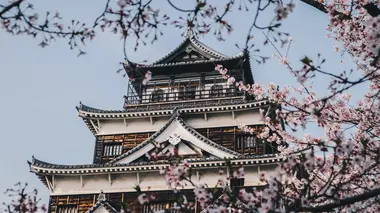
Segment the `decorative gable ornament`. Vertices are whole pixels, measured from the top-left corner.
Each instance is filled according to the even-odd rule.
[[[104,193],[103,194],[103,190],[101,190],[101,192],[98,196],[98,202],[101,202],[106,201],[106,197]]]
[[[193,47],[192,49],[190,46],[186,48],[185,52],[189,53],[193,51]]]
[[[174,146],[178,144],[181,140],[180,136],[175,133],[173,133],[170,137],[169,135],[169,140],[168,140],[170,144],[172,144]]]

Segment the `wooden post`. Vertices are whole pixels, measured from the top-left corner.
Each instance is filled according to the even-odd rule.
[[[168,85],[168,89],[166,97],[166,101],[167,101],[171,98],[169,97],[170,95],[170,89],[171,77],[169,77]]]
[[[125,102],[128,103],[129,95],[129,93],[130,81],[128,78],[127,85],[126,98]]]

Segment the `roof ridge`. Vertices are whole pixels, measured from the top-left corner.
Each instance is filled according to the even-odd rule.
[[[80,101],[79,104],[79,106],[76,106],[77,111],[83,110],[84,111],[92,112],[105,111],[104,109],[101,109],[88,106],[84,104]],[[126,111],[122,109],[120,110],[106,110],[108,111],[115,112],[122,111]]]
[[[32,157],[32,161],[27,161],[30,166],[33,165],[44,165],[50,167],[72,167],[76,165],[64,164],[59,164],[51,163],[44,161],[38,159],[34,157],[34,154]],[[98,166],[102,166],[105,164],[79,164],[82,166],[93,167]]]
[[[149,64],[147,65],[153,65],[158,64],[166,58],[172,54],[176,51],[188,41],[190,41],[190,38],[186,37],[178,46],[170,51],[166,54],[160,58],[156,60]]]
[[[226,55],[222,53],[221,53],[213,48],[212,48],[209,46],[205,44],[197,39],[192,37],[191,39],[190,37],[190,40],[193,44],[199,48],[200,48],[204,51],[209,52],[207,53],[211,53],[211,55],[215,55],[220,57],[223,58],[229,58],[231,57]]]
[[[230,58],[230,56],[228,56],[220,52],[198,40],[195,35],[191,28],[190,29],[188,28],[185,39],[176,46],[178,47],[176,47],[160,58],[156,60],[149,64],[144,65],[147,66],[151,66],[161,64],[167,64],[161,62],[166,59],[168,57],[174,53],[186,44],[186,42],[190,42],[194,46],[200,50],[207,52],[207,53],[216,57],[222,58]]]

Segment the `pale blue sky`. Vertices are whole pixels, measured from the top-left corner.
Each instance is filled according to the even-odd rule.
[[[1,137],[0,162],[1,179],[0,184],[0,192],[18,181],[26,182],[40,190],[42,198],[47,202],[47,190],[39,181],[36,176],[28,172],[28,166],[26,162],[34,155],[38,158],[45,161],[62,164],[84,164],[92,162],[94,143],[94,137],[77,114],[75,107],[81,101],[89,106],[108,109],[121,109],[127,80],[115,72],[119,67],[118,63],[123,60],[120,36],[109,33],[101,33],[84,48],[90,54],[77,58],[77,52],[70,51],[65,41],[59,41],[44,49],[37,47],[38,41],[26,36],[13,37],[0,30],[0,95],[1,99],[0,110],[0,133]],[[283,29],[291,33],[295,41],[290,51],[291,63],[296,64],[301,57],[305,55],[315,56],[320,52],[328,59],[327,64],[330,70],[339,71],[352,66],[350,62],[340,64],[340,54],[333,52],[334,42],[326,37],[326,26],[328,22],[326,15],[306,5],[298,2],[294,13],[285,21]],[[103,1],[97,1],[85,0],[47,1],[37,0],[35,6],[39,11],[58,10],[68,21],[73,18],[89,21],[93,20],[104,8]],[[208,45],[228,55],[234,55],[240,51],[233,45],[238,41],[244,40],[252,14],[240,12],[230,16],[235,29],[225,42],[219,42],[211,35],[199,39]],[[165,36],[153,45],[141,48],[138,52],[129,51],[130,60],[139,61],[146,59],[150,61],[161,57],[182,41],[181,32],[170,27],[165,30]],[[278,61],[272,59],[265,65],[252,64],[255,81],[266,84],[274,82],[282,86],[290,85],[295,83],[286,70]],[[269,57],[275,51],[268,46],[264,51]],[[272,9],[265,16],[272,17]],[[256,34],[261,38],[261,32],[257,30]],[[5,198],[0,194],[0,201]],[[322,81],[315,86],[326,83]],[[132,39],[128,44],[134,44]],[[184,2],[177,0],[173,2]]]

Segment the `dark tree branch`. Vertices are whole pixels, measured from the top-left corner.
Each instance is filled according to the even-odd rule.
[[[23,0],[19,0],[17,1],[16,1],[12,3],[7,6],[4,7],[0,12],[0,17],[3,17],[1,16],[10,10],[15,7],[17,7],[21,4]]]
[[[378,17],[376,16],[380,15],[380,8],[372,2],[363,6],[362,6],[368,13],[370,15],[373,17]],[[300,0],[303,2],[325,13],[328,13],[328,11],[326,7],[323,3],[321,3],[316,0]],[[347,15],[345,15],[335,10],[334,13],[334,15],[342,15],[347,18]]]
[[[339,200],[339,202],[335,202],[330,204],[325,205],[316,207],[304,208],[300,209],[301,213],[302,211],[311,212],[323,212],[327,211],[344,206],[350,205],[361,201],[376,197],[376,196],[380,195],[380,188],[365,192],[359,195],[358,195],[343,199],[344,200]]]
[[[104,17],[109,7],[110,0],[107,0],[105,8],[101,15],[98,16],[95,20],[93,26],[93,28],[97,26],[98,25],[98,21],[103,17]]]
[[[363,6],[364,10],[365,8],[369,15],[373,16],[371,17],[376,17],[380,15],[380,8],[372,2],[373,3],[370,3],[366,5]]]
[[[321,11],[325,13],[328,13],[327,9],[326,9],[325,5],[324,5],[321,3],[315,0],[300,0],[303,2]]]

